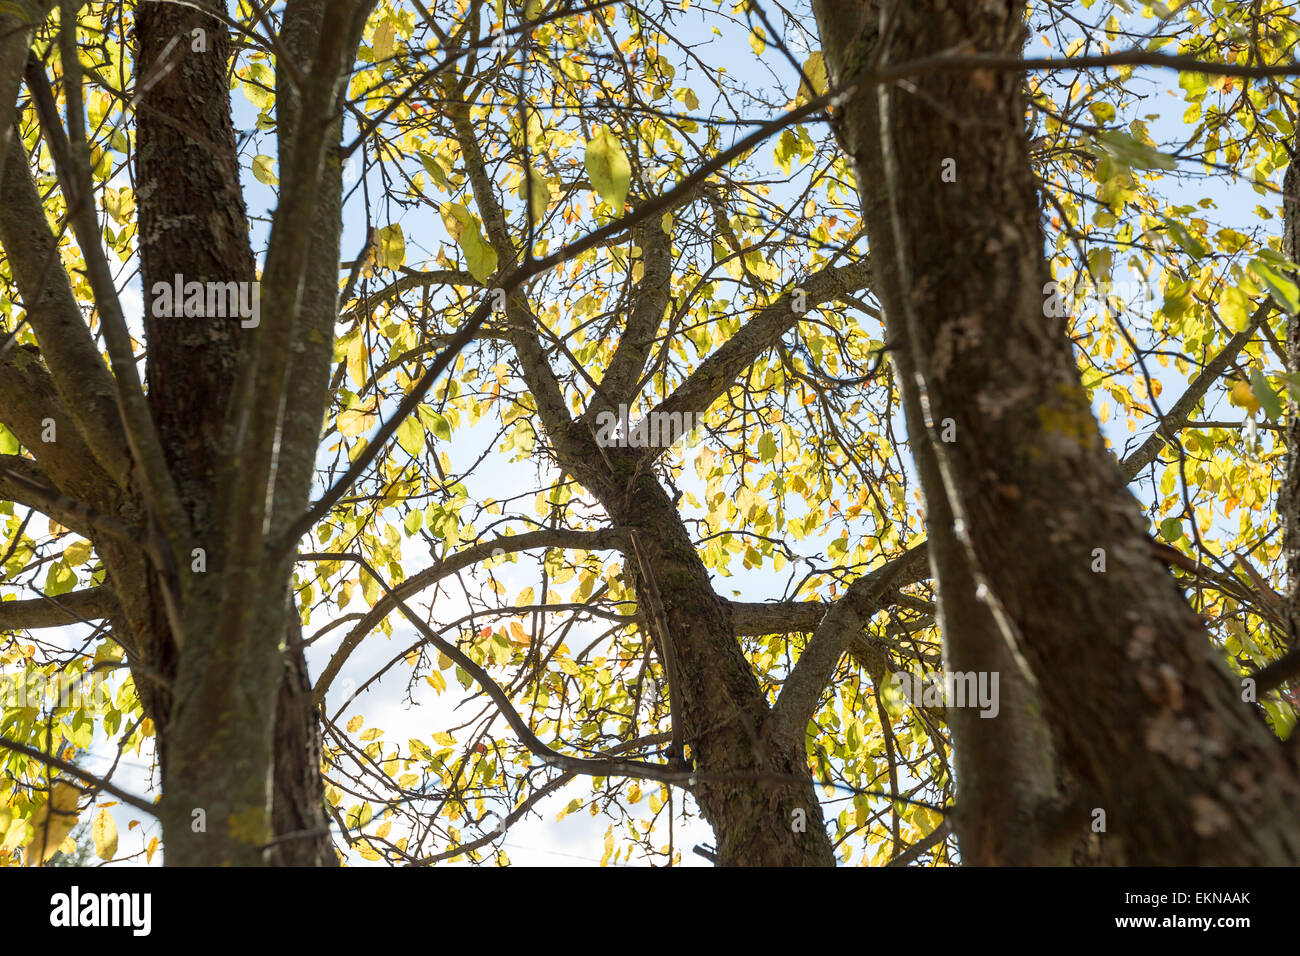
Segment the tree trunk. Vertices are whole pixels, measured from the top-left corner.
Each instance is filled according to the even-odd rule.
[[[223,512],[221,477],[229,470],[231,405],[241,365],[256,338],[256,326],[236,315],[155,316],[150,309],[156,284],[170,288],[174,282],[257,283],[242,195],[227,81],[230,47],[226,26],[196,8],[147,3],[136,13],[137,83],[143,93],[137,116],[137,171],[142,283],[146,292],[149,401],[192,530],[194,549],[179,558],[190,578],[186,594],[184,652],[168,626],[157,584],[150,578],[117,582],[119,590],[149,582],[142,602],[154,610],[138,638],[143,662],[172,682],[173,692],[141,695],[156,726],[164,799],[164,840],[168,864],[336,864],[323,807],[320,730],[303,656],[295,604],[286,598],[291,566],[283,557],[263,566],[262,556],[227,552],[228,523],[239,518]],[[286,452],[277,485],[277,531],[304,508],[321,414],[322,380],[313,401],[288,403],[298,434],[283,447],[309,444],[308,469]],[[304,299],[319,307],[311,293],[323,286],[335,291],[341,181],[323,182],[317,216],[328,221]],[[286,44],[298,64],[310,62],[316,43],[301,24],[323,17],[323,4],[295,4],[287,15]],[[238,641],[214,641],[219,619],[232,600],[248,603]],[[206,0],[206,9],[224,13],[223,4]],[[281,124],[293,108],[281,100]],[[249,591],[236,582],[259,578]]]
[[[836,128],[856,170],[890,338],[905,350],[915,372],[901,387],[926,415],[926,428],[911,435],[932,449],[938,469],[921,470],[927,502],[947,501],[964,563],[1013,660],[1023,659],[1059,748],[1063,769],[1080,784],[1078,809],[1105,821],[1107,858],[1131,864],[1285,864],[1300,860],[1300,833],[1294,809],[1300,790],[1295,758],[1272,734],[1255,704],[1249,704],[1167,570],[1152,554],[1146,524],[1090,411],[1063,320],[1044,317],[1044,289],[1051,281],[1028,150],[1021,74],[1014,71],[920,68],[906,85],[876,85],[868,79],[875,64],[895,65],[952,51],[1016,56],[1024,40],[1024,5],[1014,0],[921,0],[887,7],[893,22],[878,24],[881,6],[821,1],[815,4],[830,72],[838,86],[864,79],[835,113]],[[953,581],[952,570],[938,565],[941,592]]]
[[[1283,554],[1287,577],[1283,606],[1283,619],[1288,643],[1293,652],[1300,646],[1300,415],[1295,400],[1288,400],[1285,440],[1287,453],[1283,483],[1279,495],[1278,510],[1283,529]],[[1300,254],[1300,160],[1293,158],[1286,171],[1283,182],[1283,252],[1294,262]],[[1300,313],[1293,313],[1287,316],[1286,326],[1288,373],[1295,381],[1300,374]],[[1293,142],[1292,149],[1300,149],[1300,138]]]
[[[666,634],[658,635],[662,654],[673,656],[672,665],[665,668],[678,704],[672,713],[697,774],[692,793],[715,834],[718,863],[723,866],[831,866],[835,860],[809,770],[802,727],[786,730],[775,717],[736,639],[729,606],[718,597],[673,502],[653,475],[636,468],[636,456],[608,448],[618,474],[628,479],[626,488],[589,474],[586,479],[616,524],[634,529],[647,574],[655,578],[653,586],[637,573],[638,602],[652,623],[661,612]]]

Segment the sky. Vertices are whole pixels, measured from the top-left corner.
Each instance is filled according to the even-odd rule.
[[[383,727],[387,739],[425,738],[462,720],[480,706],[476,702],[457,712],[457,685],[439,697],[422,681],[414,683],[409,702],[405,699],[410,670],[397,668],[357,700],[345,703],[352,688],[371,675],[417,635],[405,621],[395,615],[392,638],[374,632],[351,657],[329,695],[327,709],[344,723],[355,714],[363,715],[367,727]],[[591,793],[589,785],[580,779],[540,802],[538,813],[515,825],[497,844],[516,865],[585,866],[599,862],[608,818],[591,816],[584,810],[557,822],[556,815],[573,797]],[[735,81],[759,91],[776,87],[770,70],[776,69],[787,89],[793,89],[785,63],[770,55],[758,61],[741,29],[716,37],[702,22],[684,26],[682,36],[706,62],[724,64]],[[486,421],[456,430],[448,450],[454,461],[467,460],[485,451],[486,461],[468,483],[472,499],[507,498],[518,492],[520,464],[509,464],[509,455],[488,449],[496,427]],[[1245,183],[1209,178],[1161,186],[1168,195],[1190,201],[1212,197],[1225,223],[1240,228],[1242,219],[1257,203],[1278,204],[1261,198]],[[1175,137],[1184,105],[1174,74],[1148,71],[1154,101],[1149,111],[1161,114],[1151,129],[1157,141]],[[723,592],[745,600],[762,600],[785,590],[789,572],[778,574],[768,567],[746,571],[736,564]],[[447,234],[439,219],[425,211],[416,211],[402,221],[407,238],[408,264],[419,268],[421,249],[430,253]],[[273,188],[255,180],[246,170],[245,184],[255,247],[265,247],[266,224],[277,200]],[[119,804],[111,809],[119,828],[121,853],[138,852],[159,829],[152,820],[129,826],[140,814]],[[153,783],[148,752],[123,758],[113,781],[133,793],[151,795]],[[713,841],[709,828],[697,819],[676,829],[675,843],[682,851],[681,865],[710,865],[690,848]],[[366,225],[359,189],[345,210],[343,248],[345,260],[363,245]],[[535,562],[526,558],[494,570],[510,595],[536,583]],[[319,674],[347,627],[334,630],[310,649],[309,666],[313,675]],[[1130,433],[1122,416],[1111,416],[1102,431],[1120,449],[1146,436],[1147,428]],[[123,307],[139,333],[143,304],[137,279],[130,279],[122,288]],[[1171,406],[1185,383],[1175,370],[1151,367],[1164,386],[1161,406]],[[447,590],[439,599],[437,619],[451,621],[470,610],[464,599]],[[257,113],[238,91],[234,96],[236,129],[249,129]],[[101,740],[83,764],[91,773],[107,769],[113,757]],[[409,539],[404,562],[408,578],[428,562]],[[702,498],[703,484],[689,466],[679,484]],[[1219,403],[1206,409],[1206,418],[1242,417],[1240,411]],[[358,587],[349,607],[335,609],[336,615],[366,609]],[[810,539],[797,544],[796,550],[823,551],[827,540]],[[1090,11],[1076,10],[1094,22],[1111,12],[1099,3]],[[347,186],[361,186],[355,162],[344,171]],[[567,644],[582,647],[584,633],[596,632],[589,626],[578,628]],[[249,143],[249,152],[273,147],[273,135]],[[1140,15],[1114,11],[1126,23],[1144,23]],[[315,615],[307,632],[315,632],[331,619]],[[59,640],[73,640],[87,629],[70,628]],[[350,853],[349,864],[372,866],[358,856]],[[373,191],[385,188],[376,175],[368,185]],[[1094,408],[1099,413],[1106,398],[1100,390]]]

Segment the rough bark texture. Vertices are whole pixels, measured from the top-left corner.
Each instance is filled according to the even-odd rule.
[[[146,3],[136,12],[137,82],[143,92],[137,116],[137,168],[142,282],[146,293],[149,399],[199,551],[181,557],[198,579],[189,590],[186,631],[197,634],[212,627],[227,562],[249,559],[226,554],[219,484],[229,455],[228,412],[242,354],[250,348],[255,333],[236,315],[154,315],[154,288],[170,289],[175,282],[239,283],[250,289],[257,279],[240,183],[227,80],[230,45],[226,26],[197,8]],[[229,862],[261,862],[264,827],[246,804],[256,803],[266,775],[260,766],[273,755],[269,836],[274,839],[271,861],[288,864],[327,864],[335,861],[321,804],[319,725],[303,689],[307,673],[300,643],[284,639],[286,569],[279,569],[280,586],[247,597],[269,611],[256,622],[255,645],[283,648],[283,667],[269,669],[280,689],[262,673],[237,691],[241,661],[233,648],[219,648],[182,667],[154,585],[149,598],[155,613],[148,632],[146,661],[187,690],[205,669],[220,669],[230,694],[187,696],[174,722],[170,695],[156,695],[148,702],[158,728],[158,746],[168,807],[167,862],[213,862],[224,859],[222,845],[240,855]],[[208,827],[195,831],[194,811],[208,815]],[[296,632],[296,610],[289,606],[290,635]],[[235,762],[219,758],[222,751],[238,753]],[[224,12],[223,5],[208,0],[210,10]]]
[[[1247,702],[1165,567],[1152,557],[1144,521],[1091,413],[1062,320],[1044,317],[1044,287],[1050,280],[1027,144],[1022,79],[1016,72],[921,70],[907,85],[859,85],[836,112],[835,126],[856,169],[890,337],[909,353],[916,375],[902,383],[932,423],[913,440],[929,442],[940,474],[922,472],[927,501],[947,500],[965,563],[1007,646],[1026,658],[1066,770],[1079,783],[1079,810],[1106,812],[1106,857],[1131,864],[1284,864],[1300,860],[1300,834],[1295,809],[1300,787],[1295,757],[1273,736],[1256,706]],[[815,4],[831,75],[841,85],[869,75],[873,59],[893,65],[951,50],[1015,55],[1024,41],[1023,4],[1013,1],[929,0],[885,5],[823,1]],[[955,441],[943,443],[936,431],[951,420]],[[1105,573],[1091,570],[1099,548],[1106,558]],[[944,182],[944,168],[955,170],[956,182]]]
[[[1287,583],[1283,605],[1283,618],[1289,643],[1293,649],[1300,645],[1300,453],[1300,410],[1294,401],[1289,401],[1285,435],[1288,452],[1278,508],[1283,527],[1283,554],[1287,576]],[[1283,252],[1294,262],[1300,254],[1300,166],[1294,158],[1286,170],[1283,182]],[[1300,312],[1287,316],[1286,327],[1288,374],[1294,378],[1300,374]]]
[[[943,495],[926,496],[926,524],[933,579],[942,583],[937,595],[939,625],[944,644],[944,663],[947,673],[998,673],[999,708],[995,717],[983,716],[978,707],[947,707],[945,717],[953,736],[957,794],[953,823],[965,865],[1059,865],[1066,862],[1067,846],[1058,822],[1064,798],[1058,783],[1050,726],[1044,721],[1038,692],[1010,652],[987,605],[977,598],[977,585],[965,553],[955,533],[951,508]],[[934,488],[940,481],[937,458],[927,442],[917,441],[913,453],[923,487]],[[909,435],[924,435],[925,421],[914,389],[903,389]],[[913,380],[913,365],[905,350],[894,355],[901,381]],[[883,274],[880,279],[888,284],[895,276]]]

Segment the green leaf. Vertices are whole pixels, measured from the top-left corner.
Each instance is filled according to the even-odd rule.
[[[1257,368],[1252,370],[1250,383],[1252,391],[1268,418],[1275,421],[1281,420],[1283,416],[1283,408],[1280,398],[1270,385],[1261,371]]]
[[[764,432],[758,444],[759,456],[763,462],[771,461],[776,457],[777,449],[775,438],[771,432]]]
[[[65,561],[61,560],[51,566],[47,576],[44,592],[47,596],[54,597],[69,592],[77,586],[77,577]]]
[[[421,405],[419,409],[419,416],[425,427],[441,440],[451,440],[451,425],[447,419],[427,405]]]
[[[549,187],[544,176],[535,169],[527,171],[519,186],[519,197],[524,200],[526,192],[530,205],[530,211],[534,223],[540,221],[545,214],[551,196]]]
[[[1190,101],[1199,101],[1206,96],[1208,82],[1208,74],[1188,71],[1180,73],[1178,85],[1186,91],[1185,100]]]
[[[1114,120],[1116,113],[1115,107],[1112,104],[1104,102],[1096,102],[1089,105],[1089,109],[1095,121],[1099,124],[1103,124],[1108,123]]]
[[[1294,281],[1272,265],[1260,259],[1251,260],[1249,268],[1266,286],[1275,302],[1287,313],[1300,312],[1300,293]]]
[[[1100,156],[1107,156],[1117,163],[1132,169],[1152,169],[1173,170],[1176,164],[1175,159],[1137,140],[1130,134],[1118,131],[1108,131],[1096,134],[1095,139],[1102,152],[1093,151]]]
[[[409,416],[400,423],[395,434],[401,448],[414,458],[419,456],[423,452],[425,441],[425,433],[419,422],[415,416]]]
[[[1177,541],[1183,537],[1182,527],[1180,518],[1175,516],[1164,519],[1161,523],[1159,530],[1160,537],[1168,542],[1172,543]]]
[[[621,213],[625,202],[630,183],[631,170],[629,160],[615,136],[607,127],[600,126],[586,145],[585,166],[591,182],[597,193],[613,207],[616,213]]]
[[[1183,223],[1175,219],[1165,219],[1167,231],[1177,244],[1181,248],[1194,258],[1201,258],[1208,254],[1208,249]]]
[[[486,282],[496,270],[498,258],[496,251],[482,239],[480,220],[463,206],[455,203],[443,203],[441,207],[442,218],[449,233],[465,254],[467,266],[472,276],[479,282]]]

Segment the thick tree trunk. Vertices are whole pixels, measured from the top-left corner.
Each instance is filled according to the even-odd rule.
[[[1287,454],[1283,484],[1279,494],[1278,509],[1283,528],[1283,554],[1287,576],[1287,583],[1283,605],[1283,615],[1287,640],[1293,651],[1300,646],[1300,406],[1293,400],[1287,402],[1286,440]],[[1286,171],[1283,182],[1283,252],[1294,262],[1300,254],[1300,158],[1293,158]],[[1300,313],[1292,313],[1287,318],[1286,328],[1288,365],[1288,373],[1295,381],[1300,374]],[[1300,149],[1300,139],[1293,141],[1293,148]]]
[[[946,719],[953,736],[957,794],[953,822],[964,865],[1061,865],[1068,861],[1067,840],[1058,821],[1064,797],[1059,786],[1050,728],[1043,718],[1038,692],[1014,660],[987,605],[977,598],[977,585],[954,529],[952,512],[944,495],[926,496],[926,526],[933,580],[942,582],[937,595],[939,625],[943,640],[946,672],[999,674],[997,716],[986,716],[980,708],[947,706]],[[936,455],[927,442],[914,443],[914,459],[924,487],[936,487],[940,480]],[[914,389],[903,388],[909,435],[923,435],[926,426]],[[902,382],[913,380],[913,366],[905,350],[893,356]]]
[[[154,284],[171,288],[175,282],[238,283],[248,291],[257,281],[240,183],[227,80],[230,46],[226,26],[196,7],[146,3],[136,12],[137,81],[142,93],[137,126],[137,168],[141,270],[145,294],[150,406],[192,528],[195,551],[178,557],[189,577],[184,638],[192,646],[181,656],[163,610],[161,596],[149,576],[118,583],[119,589],[148,585],[142,600],[153,612],[138,636],[144,663],[173,683],[172,694],[156,689],[141,696],[155,722],[164,796],[164,845],[168,864],[261,863],[328,865],[336,862],[322,806],[321,743],[292,602],[286,602],[290,566],[282,559],[266,571],[255,591],[240,594],[254,609],[238,642],[213,642],[212,631],[236,579],[262,563],[261,555],[226,554],[227,522],[219,496],[231,449],[229,410],[242,356],[252,345],[256,326],[238,314],[154,315]],[[285,505],[300,512],[311,476],[296,469]],[[320,249],[322,263],[337,263],[337,224],[333,250]],[[338,220],[338,202],[329,202],[326,182],[324,214]],[[308,442],[313,449],[321,415],[305,409],[314,426]],[[328,265],[320,270],[332,291],[337,274]],[[314,46],[293,49],[307,63]],[[225,12],[217,0],[204,0],[207,10]]]
[[[1295,758],[1271,733],[1256,706],[1247,702],[1165,567],[1152,556],[1144,521],[1090,411],[1063,321],[1044,316],[1044,288],[1050,282],[1027,143],[1021,75],[1013,71],[921,69],[906,85],[861,85],[835,113],[836,128],[855,166],[890,336],[907,353],[916,374],[901,385],[927,413],[927,428],[912,437],[933,449],[939,474],[921,472],[928,502],[946,499],[967,568],[1011,655],[1026,659],[1066,770],[1080,785],[1078,810],[1105,813],[1107,857],[1132,864],[1283,864],[1300,860],[1300,833],[1295,810],[1300,788]],[[950,51],[1017,55],[1024,37],[1023,4],[1010,0],[924,0],[887,6],[895,21],[877,26],[878,5],[819,1],[816,6],[831,75],[840,86],[868,76],[874,63],[897,64]]]

